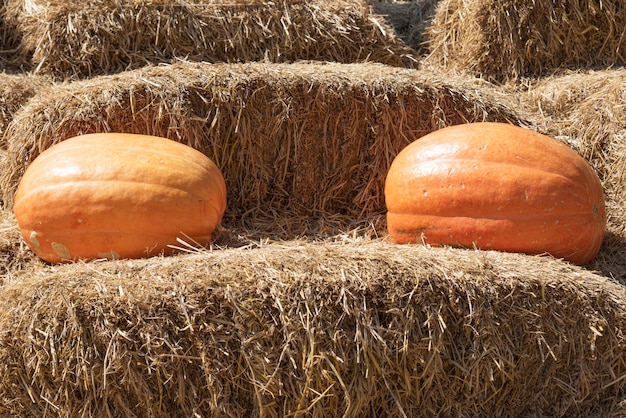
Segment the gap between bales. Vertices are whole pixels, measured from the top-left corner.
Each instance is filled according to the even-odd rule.
[[[400,38],[415,50],[416,55],[422,55],[427,52],[426,48],[425,35],[426,29],[430,23],[434,16],[438,0],[389,0],[385,1],[369,0],[375,12],[387,18]]]
[[[32,67],[39,73],[51,75],[59,79],[92,77],[159,63],[171,63],[179,60],[234,63],[251,61],[290,62],[301,60],[315,60],[347,63],[373,61],[395,66],[414,67],[413,50],[400,40],[385,19],[373,13],[366,0],[341,0],[329,2],[322,0],[287,0],[276,2],[241,0],[160,0],[156,1],[94,0],[79,5],[63,0],[5,0],[9,25],[22,37],[20,45],[22,54],[32,58]]]
[[[431,72],[401,69],[377,64],[221,64],[179,63],[171,66],[149,67],[116,75],[58,85],[34,97],[14,118],[5,135],[8,146],[8,163],[1,182],[6,208],[10,209],[15,189],[27,164],[51,145],[78,134],[113,131],[149,134],[170,138],[192,146],[208,155],[224,173],[228,192],[228,207],[225,219],[227,226],[269,231],[283,229],[285,239],[307,233],[309,221],[281,223],[281,219],[324,219],[345,231],[346,220],[363,221],[381,215],[385,210],[383,190],[387,170],[395,155],[410,142],[433,130],[459,123],[488,120],[520,123],[516,113],[506,106],[506,97],[488,89],[480,89],[477,81],[462,77],[439,78]]]
[[[626,326],[626,294],[622,286],[580,268],[548,258],[489,252],[389,245],[381,241],[364,244],[313,244],[295,241],[249,249],[234,249],[175,257],[56,266],[19,272],[14,283],[0,292],[0,389],[3,412],[15,415],[130,416],[304,416],[520,416],[605,416],[617,410],[626,390],[626,356],[623,330]]]

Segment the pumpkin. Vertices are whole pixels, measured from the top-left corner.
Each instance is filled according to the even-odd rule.
[[[604,237],[606,222],[603,188],[597,176],[585,160],[564,144],[552,138],[524,128],[504,123],[480,122],[453,126],[434,131],[413,142],[400,152],[393,161],[387,174],[384,192],[387,209],[387,227],[391,240],[401,244],[421,242],[435,246],[445,245],[533,254],[548,254],[578,264],[586,264],[595,257]]]
[[[80,135],[56,144],[39,155],[27,168],[18,186],[14,202],[14,211],[22,236],[32,251],[45,260],[53,263],[82,259],[111,258],[141,258],[161,253],[170,254],[180,238],[191,244],[207,245],[216,226],[220,223],[226,207],[226,189],[223,177],[217,166],[202,153],[186,145],[164,138],[145,135],[113,133]]]

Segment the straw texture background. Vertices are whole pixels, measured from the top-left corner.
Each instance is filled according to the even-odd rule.
[[[90,0],[81,4],[56,0],[0,0],[0,377],[0,416],[187,417],[379,417],[483,416],[626,417],[626,244],[625,167],[626,74],[623,69],[624,5],[617,1],[585,0],[390,2],[295,0],[279,1]],[[553,258],[461,249],[398,246],[387,242],[383,182],[392,159],[405,145],[436,129],[455,124],[481,120],[506,121],[548,134],[568,144],[589,162],[604,183],[609,221],[606,238],[596,259],[583,269]],[[181,255],[140,260],[91,261],[53,267],[36,258],[23,242],[11,207],[16,185],[28,164],[51,145],[78,134],[112,130],[164,136],[195,147],[211,157],[223,171],[228,186],[228,210],[210,249],[194,249],[181,241]]]
[[[8,17],[6,13],[6,0],[0,0],[0,73],[8,70],[12,72],[16,72],[22,71],[27,64],[19,52],[19,36],[11,27],[11,25],[7,23]]]

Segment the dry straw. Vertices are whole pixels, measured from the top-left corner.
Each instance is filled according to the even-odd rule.
[[[105,76],[56,86],[34,97],[15,117],[7,132],[9,166],[5,170],[2,182],[6,206],[10,209],[13,193],[26,165],[52,144],[82,133],[114,131],[150,134],[171,138],[199,149],[214,160],[225,176],[228,193],[227,225],[278,231],[277,222],[285,228],[286,237],[305,232],[313,221],[293,222],[293,217],[335,219],[344,227],[346,219],[354,221],[384,212],[383,184],[390,162],[404,146],[432,130],[458,123],[483,120],[518,121],[515,113],[503,103],[503,98],[483,84],[482,91],[476,82],[461,77],[440,79],[432,73],[372,64],[221,64],[178,63],[172,66],[149,67],[112,76]],[[272,223],[272,228],[259,225],[262,219]],[[281,222],[287,213],[292,221]]]
[[[520,77],[546,75],[560,68],[603,66],[626,63],[626,4],[621,0],[509,0],[503,1],[495,0],[443,0],[438,3],[436,16],[428,29],[429,59],[439,64],[494,80],[516,79]]]
[[[32,57],[32,63],[37,72],[54,75],[59,78],[92,76],[135,68],[151,63],[173,62],[178,59],[211,62],[240,62],[255,61],[288,62],[299,60],[315,60],[341,62],[374,61],[396,66],[412,67],[415,63],[411,49],[399,39],[385,19],[374,14],[366,0],[283,0],[277,1],[241,0],[92,0],[80,3],[63,0],[6,0],[9,20],[21,36],[22,54]]]
[[[12,119],[3,138],[9,148],[0,154],[5,209],[0,218],[0,376],[0,416],[260,416],[264,417],[391,416],[622,416],[626,414],[626,289],[610,277],[626,282],[626,238],[623,200],[624,162],[624,76],[621,70],[547,78],[512,99],[482,80],[370,64],[218,64],[179,62],[38,89],[19,111],[11,108]],[[402,147],[430,131],[455,123],[492,119],[528,125],[563,140],[589,160],[602,178],[609,197],[610,234],[592,267],[605,276],[549,258],[479,251],[400,246],[360,237],[377,235],[384,229],[382,184],[391,160]],[[15,188],[27,164],[49,146],[76,134],[109,131],[137,132],[168,137],[198,148],[213,159],[226,175],[229,209],[214,249],[175,257],[46,266],[25,249],[10,209]],[[55,61],[63,69],[56,76],[86,76],[180,58],[225,61],[264,59],[291,61],[286,51],[326,53],[334,60],[347,57],[405,65],[407,57],[386,27],[359,2],[276,2],[211,2],[90,2],[73,8],[60,1],[5,0],[39,71],[52,73]],[[472,72],[499,79],[546,71],[556,64],[623,62],[613,38],[624,35],[622,3],[582,1],[536,2],[454,2],[442,0],[440,10],[448,10],[447,23],[435,22],[433,32],[448,30],[448,37],[432,51],[447,66],[464,66]],[[518,44],[529,35],[520,29],[530,21],[532,61]],[[288,239],[313,230],[321,240],[267,241],[267,237]],[[234,44],[219,44],[213,33],[231,37]],[[460,39],[484,45],[457,47]],[[545,39],[567,39],[559,48]],[[359,223],[368,227],[339,234]],[[105,29],[96,36],[88,35],[95,26]],[[564,23],[557,28],[542,18]],[[61,39],[64,30],[77,36]]]
[[[384,242],[315,244],[296,241],[148,260],[78,264],[21,271],[0,295],[0,413],[12,416],[108,416],[183,417],[198,416],[332,417],[530,416],[611,416],[626,412],[619,404],[626,394],[626,294],[622,286],[587,271],[553,259],[501,253],[388,245]]]

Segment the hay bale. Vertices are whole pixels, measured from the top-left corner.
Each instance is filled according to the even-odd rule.
[[[295,241],[245,249],[235,249],[159,259],[78,264],[21,271],[0,294],[0,411],[11,416],[292,416],[553,416],[608,416],[626,396],[626,294],[623,286],[572,265],[547,258],[488,252],[388,245],[383,242],[316,244]]]
[[[374,14],[366,0],[343,0],[330,2],[323,0],[288,0],[277,2],[254,0],[90,0],[89,4],[54,0],[6,0],[8,13],[16,24],[16,30],[22,35],[21,46],[25,55],[32,55],[33,67],[40,73],[53,75],[58,78],[96,76],[156,63],[169,63],[179,60],[234,63],[251,61],[290,62],[301,60],[314,60],[344,62],[374,61],[396,66],[411,67],[415,64],[411,49],[396,36],[392,27],[381,17]]]
[[[626,10],[622,0],[540,0],[529,2],[525,0],[511,0],[504,2],[497,0],[443,0],[438,3],[436,15],[428,29],[429,60],[444,66],[467,72],[493,80],[503,81],[522,77],[547,75],[561,68],[570,68],[621,65],[626,63]]]
[[[19,74],[14,74],[0,73],[0,149],[6,149],[6,144],[3,138],[4,131],[12,119],[14,114],[33,96],[42,89],[51,84],[51,81],[43,77],[27,73]]]
[[[219,64],[180,63],[172,66],[153,67],[56,86],[32,99],[16,116],[7,131],[9,166],[2,180],[5,202],[9,208],[17,184],[28,162],[53,144],[81,133],[114,131],[149,134],[166,137],[188,144],[208,155],[224,173],[228,192],[227,225],[277,232],[276,222],[282,222],[287,238],[306,232],[314,218],[337,219],[343,229],[347,222],[369,218],[385,211],[383,191],[384,179],[391,161],[404,146],[432,130],[458,123],[481,120],[518,121],[515,113],[500,102],[500,97],[485,88],[478,94],[476,81],[460,77],[441,79],[430,73],[373,64]],[[306,221],[293,222],[298,215]]]

